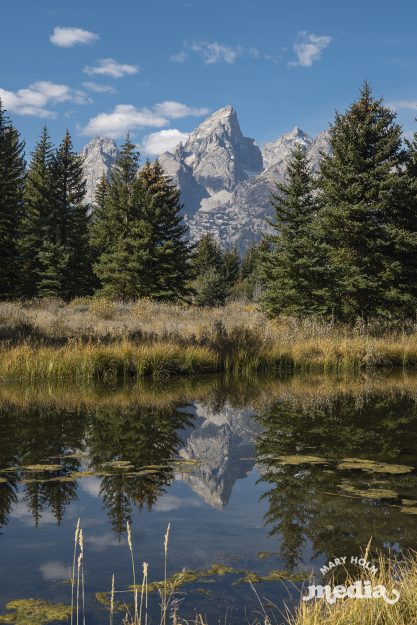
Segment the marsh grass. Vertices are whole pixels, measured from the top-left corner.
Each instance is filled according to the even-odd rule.
[[[291,576],[286,577],[283,571],[272,571],[270,576],[259,577],[254,574],[247,575],[241,581],[248,584],[258,599],[260,606],[259,614],[252,623],[259,625],[283,624],[290,625],[415,625],[417,621],[417,553],[411,551],[408,556],[400,558],[394,555],[376,554],[376,573],[364,568],[355,568],[355,574],[346,569],[343,581],[345,588],[358,580],[371,582],[373,589],[382,584],[386,589],[388,597],[393,597],[393,588],[399,592],[398,602],[390,605],[382,599],[339,599],[333,604],[328,603],[324,598],[306,602],[301,599],[307,588],[300,589],[299,602],[291,609],[286,607],[283,612],[272,606],[265,607],[255,585],[259,582],[269,581],[273,582],[294,583],[296,576],[291,582]],[[178,617],[178,606],[174,598],[179,588],[188,581],[196,579],[191,571],[187,578],[187,571],[175,574],[169,579],[167,575],[167,562],[170,525],[168,525],[163,544],[164,556],[164,579],[160,582],[148,586],[148,563],[143,562],[143,576],[141,585],[136,583],[136,569],[131,527],[129,524],[127,528],[129,550],[131,555],[133,584],[130,590],[117,591],[113,574],[109,601],[105,600],[101,602],[109,607],[109,625],[113,625],[116,611],[125,613],[122,625],[148,625],[150,617],[148,611],[148,595],[152,587],[159,591],[160,603],[160,625],[166,625],[168,619],[171,624],[187,623]],[[71,617],[71,623],[79,623],[81,613],[83,625],[86,621],[84,598],[83,552],[83,531],[78,522],[75,532],[75,537],[73,561]],[[224,574],[237,571],[220,565],[202,573]],[[130,592],[133,592],[133,611],[125,601],[116,601],[115,595],[123,596]],[[342,583],[340,578],[330,577],[321,583],[334,585]],[[195,622],[201,625],[207,625],[205,618],[197,612]],[[364,555],[364,560],[369,561],[370,540]],[[75,580],[75,564],[76,560],[78,573]]]
[[[364,599],[360,600],[346,599],[338,600],[332,605],[323,600],[316,600],[312,602],[301,601],[298,607],[293,614],[286,613],[288,625],[415,625],[417,621],[417,553],[412,553],[405,559],[399,560],[395,557],[387,558],[380,555],[378,559],[378,573],[374,576],[364,572],[361,577],[363,581],[370,580],[374,587],[380,584],[386,586],[389,597],[393,588],[400,592],[400,597],[397,603],[391,606],[381,599]],[[345,587],[352,583],[359,577],[355,575],[355,580],[348,576],[344,583]]]
[[[129,304],[105,300],[84,298],[66,304],[52,299],[22,303],[0,302],[0,377],[4,379],[41,380],[70,380],[83,381],[180,375],[210,372],[248,373],[261,370],[354,372],[376,368],[413,368],[417,366],[417,324],[411,321],[400,323],[377,320],[366,324],[361,320],[355,325],[348,326],[311,319],[284,318],[269,320],[252,305],[232,303],[222,308],[205,309],[140,300]]]

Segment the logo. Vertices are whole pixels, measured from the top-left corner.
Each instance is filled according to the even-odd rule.
[[[331,586],[330,584],[324,585],[312,585],[308,586],[308,595],[303,595],[302,600],[307,602],[313,599],[325,599],[329,604],[333,604],[340,599],[372,600],[382,599],[386,603],[391,605],[395,604],[399,600],[400,594],[398,590],[394,588],[390,591],[382,584],[374,584],[369,580],[357,580],[348,585],[341,585]],[[345,566],[349,563],[360,567],[375,577],[379,569],[365,558],[353,556],[348,560],[347,556],[343,556],[328,562],[327,564],[320,568],[320,572],[325,575],[334,569],[339,566]]]

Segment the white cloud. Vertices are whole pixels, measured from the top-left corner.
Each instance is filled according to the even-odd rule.
[[[200,501],[191,497],[185,497],[185,498],[172,495],[164,495],[158,499],[156,503],[153,507],[153,511],[164,512],[182,508],[200,507],[201,503]]]
[[[128,132],[139,128],[154,127],[162,127],[167,125],[169,119],[176,119],[189,116],[202,115],[207,113],[209,109],[201,108],[193,108],[181,103],[170,101],[166,101],[157,104],[152,108],[137,108],[133,105],[121,104],[117,105],[111,113],[101,113],[90,119],[87,125],[81,132],[85,135],[98,135],[102,134],[114,138],[123,136]]]
[[[212,64],[224,62],[230,64],[234,63],[242,51],[240,47],[232,47],[215,42],[200,41],[202,42],[195,42],[189,46],[192,51],[201,55],[206,64]]]
[[[83,479],[79,482],[81,489],[87,493],[92,497],[97,498],[100,494],[101,484],[100,480],[96,477],[88,477]]]
[[[170,56],[169,60],[174,63],[183,63],[186,61],[187,57],[187,53],[183,50],[179,52]]]
[[[193,52],[201,57],[205,64],[225,63],[232,64],[240,57],[244,57],[266,62],[279,63],[282,59],[277,55],[263,52],[258,48],[254,46],[249,47],[235,46],[235,47],[215,42],[200,41],[202,42],[184,43],[185,49],[169,57],[169,61],[176,63],[184,63],[189,57],[189,52]]]
[[[35,523],[32,513],[28,509],[25,501],[23,499],[18,502],[10,513],[10,517],[19,519],[20,522],[28,526],[33,526]],[[39,525],[52,524],[56,524],[56,519],[51,511],[46,510],[42,511],[42,515],[39,521]]]
[[[55,27],[53,33],[50,37],[51,43],[60,47],[70,48],[78,44],[87,45],[91,45],[99,39],[99,35],[84,29],[72,27]]]
[[[149,109],[145,108],[139,109],[132,105],[128,105],[120,104],[115,107],[112,113],[101,113],[90,119],[87,125],[81,132],[86,135],[98,135],[102,134],[114,138],[122,136],[128,132],[140,127],[158,127],[165,126],[168,122],[168,120]]]
[[[84,92],[72,89],[66,85],[53,83],[49,81],[38,81],[30,85],[26,88],[20,89],[15,92],[0,88],[0,97],[6,109],[17,114],[47,118],[54,118],[57,114],[47,108],[47,106],[70,101],[79,104],[86,104],[91,102]]]
[[[391,109],[396,110],[400,109],[415,110],[417,109],[417,100],[396,100],[398,101],[393,101],[386,104],[391,108]]]
[[[91,550],[100,552],[105,550],[110,547],[116,547],[120,546],[120,544],[125,542],[125,539],[120,539],[112,532],[104,532],[104,533],[92,536],[93,535],[87,534],[84,538],[85,542],[88,543]]]
[[[290,62],[291,66],[311,67],[313,63],[321,58],[322,51],[329,45],[332,40],[332,37],[324,35],[321,36],[303,31],[298,34],[298,39],[293,48],[297,57],[297,61]]]
[[[96,66],[86,66],[83,71],[89,75],[108,76],[115,78],[119,78],[128,75],[132,75],[138,73],[140,70],[139,66],[127,64],[122,64],[111,58],[107,58],[103,59],[98,59]]]
[[[112,94],[116,93],[116,89],[110,85],[101,84],[87,81],[82,83],[82,86],[86,89],[93,92],[98,93],[107,93]]]
[[[171,151],[181,142],[185,142],[189,135],[180,131],[177,129],[167,129],[152,133],[144,138],[141,148],[146,155],[158,156],[167,151]]]
[[[65,566],[63,563],[55,561],[50,561],[44,563],[39,566],[39,569],[44,580],[47,581],[68,580],[70,577],[68,566]]]
[[[188,106],[184,104],[173,101],[165,101],[161,103],[158,103],[155,107],[155,111],[160,114],[169,118],[173,119],[177,119],[189,116],[198,116],[207,115],[210,109],[204,108],[193,108]]]

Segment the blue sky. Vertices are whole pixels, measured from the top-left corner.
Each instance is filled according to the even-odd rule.
[[[110,135],[120,142],[128,129],[146,154],[154,154],[173,144],[194,128],[205,115],[227,104],[232,104],[237,111],[243,132],[261,143],[273,139],[297,126],[313,135],[326,128],[337,110],[342,111],[355,98],[364,79],[370,80],[376,93],[397,108],[399,119],[407,133],[417,129],[414,119],[417,111],[417,4],[414,0],[400,0],[396,4],[383,0],[293,0],[289,2],[274,0],[162,0],[157,2],[137,0],[70,0],[17,0],[2,7],[0,95],[31,150],[45,122],[54,141],[58,142],[67,128],[71,131],[77,150],[96,134]]]

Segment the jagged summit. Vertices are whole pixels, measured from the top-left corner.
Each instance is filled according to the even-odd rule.
[[[275,189],[275,182],[284,178],[289,157],[294,146],[299,143],[305,146],[306,152],[314,170],[318,167],[322,153],[329,153],[329,136],[327,131],[320,134],[314,139],[297,127],[273,141],[265,144],[261,150],[253,139],[243,136],[236,111],[230,104],[214,112],[192,131],[186,140],[170,152],[163,153],[159,159],[166,172],[179,187],[184,208],[184,216],[189,226],[192,238],[197,239],[207,232],[211,232],[225,247],[237,246],[242,252],[252,243],[260,239],[267,228],[267,219],[271,214],[271,195]],[[85,158],[85,168],[89,201],[94,197],[94,189],[103,172],[108,174],[117,154],[116,145],[112,139],[97,137],[83,149],[82,154]]]
[[[307,134],[302,131],[299,127],[295,127],[292,131],[277,138],[275,141],[264,144],[262,150],[264,167],[265,169],[271,166],[287,161],[292,151],[296,144],[301,144],[307,149],[311,146],[313,139]]]

